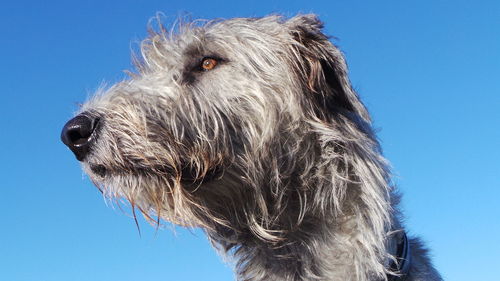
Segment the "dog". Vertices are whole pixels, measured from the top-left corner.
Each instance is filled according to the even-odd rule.
[[[72,151],[96,186],[108,197],[125,199],[154,223],[165,221],[182,226],[202,228],[217,250],[234,257],[237,280],[249,281],[349,280],[364,281],[384,280],[433,281],[443,280],[432,265],[425,248],[418,238],[407,236],[398,209],[399,195],[391,180],[391,173],[371,125],[369,113],[351,86],[343,54],[322,31],[323,23],[314,15],[300,15],[290,18],[273,15],[260,18],[239,18],[182,24],[178,29],[168,30],[160,24],[140,45],[141,56],[135,58],[136,72],[131,73],[129,79],[102,90],[82,106],[77,115],[64,126],[61,139]]]

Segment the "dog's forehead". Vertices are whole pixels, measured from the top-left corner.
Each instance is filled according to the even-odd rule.
[[[162,28],[157,32],[153,31],[150,36],[141,43],[141,55],[136,65],[139,73],[148,76],[147,79],[152,79],[151,73],[156,73],[162,76],[171,75],[175,76],[175,72],[183,72],[189,66],[199,64],[204,57],[214,57],[243,64],[254,64],[256,60],[261,62],[274,60],[274,65],[278,63],[279,58],[289,49],[285,46],[290,43],[292,33],[289,24],[281,18],[272,16],[263,18],[237,18],[226,20],[220,20],[210,21],[203,24],[190,23],[177,27],[177,31],[171,31],[167,28]]]
[[[269,17],[265,18],[236,18],[227,20],[210,22],[200,27],[194,27],[186,29],[178,34],[175,39],[166,43],[177,49],[178,54],[186,57],[190,57],[212,51],[218,50],[230,53],[241,49],[241,45],[255,40],[266,41],[261,38],[276,39],[289,33],[289,27],[278,19],[278,17]],[[272,46],[270,41],[268,47]]]

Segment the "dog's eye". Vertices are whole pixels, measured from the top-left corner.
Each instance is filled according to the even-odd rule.
[[[206,57],[208,58],[204,58],[201,63],[201,68],[206,71],[208,71],[214,69],[218,64],[218,60],[215,60],[217,59]]]

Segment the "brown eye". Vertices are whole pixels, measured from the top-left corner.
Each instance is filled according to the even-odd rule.
[[[208,71],[213,69],[217,66],[218,62],[216,59],[210,58],[204,58],[202,61],[201,66],[203,70]]]

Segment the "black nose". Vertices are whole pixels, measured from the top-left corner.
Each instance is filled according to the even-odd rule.
[[[86,156],[90,152],[92,147],[97,137],[97,129],[99,121],[99,118],[91,117],[85,114],[80,114],[67,122],[63,128],[61,135],[61,139],[63,143],[69,147],[79,161],[83,161]]]

